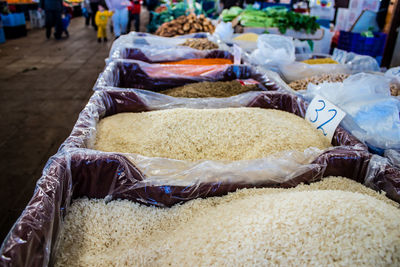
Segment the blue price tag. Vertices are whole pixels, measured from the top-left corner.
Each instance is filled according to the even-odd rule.
[[[326,99],[321,96],[317,95],[311,102],[306,112],[305,119],[311,123],[315,128],[319,130],[330,140],[332,140],[333,135],[337,127],[343,118],[345,117],[346,113],[337,107]]]

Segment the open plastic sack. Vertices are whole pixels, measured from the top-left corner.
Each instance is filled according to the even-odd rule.
[[[344,73],[350,73],[349,67],[344,64],[317,64],[313,65],[295,61],[296,58],[295,53],[295,43],[292,38],[279,35],[270,34],[260,35],[257,44],[257,49],[251,53],[248,60],[253,64],[260,66],[266,69],[270,69],[280,73],[286,82],[291,82],[309,77],[323,74]]]
[[[314,76],[325,74],[351,73],[349,67],[343,64],[316,64],[312,65],[301,62],[293,62],[289,64],[284,64],[280,65],[279,70],[283,77],[287,82],[290,82]]]
[[[94,90],[105,90],[119,88],[133,88],[144,89],[154,91],[159,91],[180,86],[191,83],[207,81],[229,81],[237,79],[253,79],[259,82],[268,90],[276,90],[280,89],[279,85],[273,80],[268,77],[268,75],[259,73],[256,69],[246,65],[178,65],[156,64],[149,64],[144,62],[133,60],[114,60],[108,64],[97,80]]]
[[[179,185],[194,189],[201,185],[220,183],[236,184],[245,183],[255,185],[262,183],[276,186],[289,185],[293,186],[297,184],[297,179],[306,173],[309,178],[311,173],[320,173],[324,170],[323,175],[341,175],[358,180],[364,169],[369,157],[366,147],[355,138],[339,127],[335,133],[332,143],[333,147],[324,152],[313,149],[302,152],[296,152],[290,151],[262,159],[247,161],[216,161],[204,160],[193,162],[162,158],[154,158],[131,154],[126,155],[146,178],[147,186],[157,184]],[[61,151],[77,148],[92,148],[95,143],[97,123],[101,118],[123,112],[140,112],[154,110],[177,108],[197,108],[257,107],[283,110],[304,117],[307,104],[300,98],[289,94],[277,92],[250,92],[227,98],[206,98],[202,99],[190,98],[176,98],[148,91],[136,90],[124,90],[122,91],[97,91],[82,112],[71,134],[61,147]],[[189,197],[197,197],[194,192]]]
[[[150,63],[154,63],[176,61],[187,59],[200,58],[220,58],[233,59],[232,55],[229,51],[229,47],[222,42],[219,38],[208,33],[199,33],[174,37],[164,37],[143,33],[132,32],[119,38],[113,43],[110,51],[109,60],[120,59],[132,59],[139,60]],[[206,38],[219,46],[219,49],[205,50],[200,50],[181,45],[189,38]]]
[[[347,114],[341,125],[355,136],[370,146],[370,148],[376,152],[381,153],[386,149],[400,149],[400,101],[390,95],[390,79],[380,75],[360,73],[351,76],[342,83],[324,83],[317,85],[309,84],[306,94],[306,99],[311,100],[316,94],[321,95],[346,112]]]
[[[126,156],[113,153],[101,153],[93,150],[73,149],[67,152],[59,153],[52,157],[45,166],[42,176],[38,181],[32,198],[4,241],[0,250],[0,264],[6,266],[53,266],[59,235],[64,223],[64,218],[68,211],[70,203],[75,199],[85,197],[111,200],[118,199],[125,199],[141,203],[145,201],[149,204],[175,203],[196,197],[220,196],[251,185],[245,184],[226,184],[218,183],[186,188],[177,186],[151,186],[139,188],[135,185],[142,183],[145,177],[131,162]],[[358,173],[360,182],[364,182],[364,176],[368,186],[386,191],[387,196],[400,202],[400,185],[398,181],[400,170],[393,167],[382,161],[380,157],[376,160],[374,155],[368,167],[363,167],[363,173]],[[312,172],[302,176],[297,182],[303,182],[307,183],[318,180],[321,174],[316,172]],[[357,158],[356,154],[349,153],[349,160]],[[341,165],[334,167],[339,170]],[[361,162],[356,160],[352,163]],[[150,195],[155,198],[149,199]]]
[[[360,55],[352,52],[348,52],[340,49],[335,48],[332,57],[334,60],[342,64],[345,64],[350,69],[352,73],[365,72],[376,72],[380,71],[380,68],[378,63],[375,58],[371,57],[372,56]]]
[[[258,65],[264,66],[268,66],[273,69],[282,64],[289,64],[295,60],[295,47],[292,38],[280,35],[270,34],[264,34],[260,35],[257,41],[257,49],[251,53],[250,58],[251,63]]]

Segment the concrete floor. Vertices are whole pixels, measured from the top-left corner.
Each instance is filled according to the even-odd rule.
[[[99,74],[103,70],[108,52],[112,42],[97,44],[96,33],[92,27],[85,27],[83,18],[74,18],[69,27],[70,38],[58,41],[51,39],[46,41],[44,29],[29,30],[27,37],[7,41],[0,45],[0,129],[0,241],[2,241],[32,196],[35,185],[48,158],[56,153],[57,149],[69,134],[80,112],[92,94],[92,88]],[[143,15],[143,21],[147,20],[149,16]],[[111,33],[108,40],[113,39]]]

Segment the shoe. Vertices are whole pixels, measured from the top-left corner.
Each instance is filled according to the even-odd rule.
[[[65,31],[67,39],[69,37],[69,33],[66,29]]]
[[[50,39],[51,34],[51,30],[46,30],[46,38],[49,39]]]
[[[98,43],[101,43],[101,38],[99,38],[97,39]]]
[[[109,40],[105,37],[104,39],[103,37],[103,41],[106,42]]]
[[[61,39],[61,35],[60,34],[56,34],[55,32],[54,37],[56,40],[60,40]]]

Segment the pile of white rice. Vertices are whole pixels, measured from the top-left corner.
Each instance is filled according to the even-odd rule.
[[[246,189],[221,197],[194,200],[168,209],[149,207],[126,201],[113,201],[107,204],[102,200],[79,199],[72,204],[66,217],[64,232],[61,236],[60,245],[56,259],[56,266],[228,266],[251,266],[255,265],[282,266],[400,266],[400,211],[397,204],[355,182],[342,178],[330,178],[308,186],[303,185],[293,189]],[[337,190],[320,190],[318,189],[339,189]]]
[[[329,140],[302,118],[290,113],[277,110],[254,108],[195,109],[184,109],[181,108],[139,113],[122,113],[105,118],[98,123],[96,141],[94,148],[98,150],[112,152],[135,153],[151,157],[162,157],[183,160],[189,160],[194,161],[203,159],[214,160],[246,160],[260,158],[279,152],[290,150],[303,151],[311,146],[323,149],[331,146]]]

